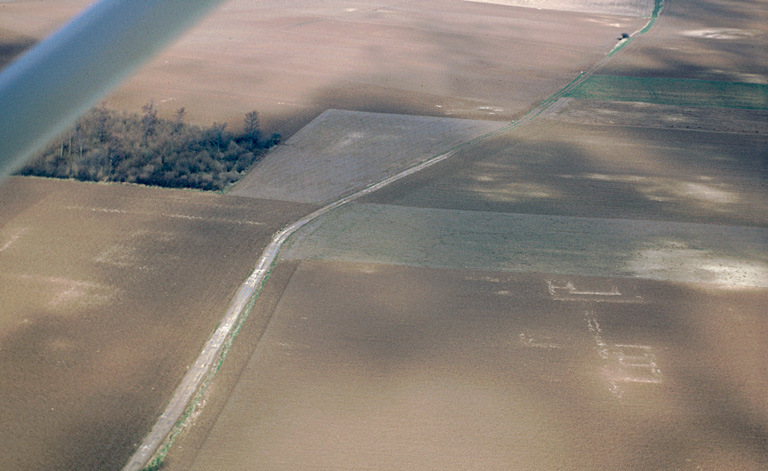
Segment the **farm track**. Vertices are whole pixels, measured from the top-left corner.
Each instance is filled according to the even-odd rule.
[[[518,120],[487,134],[468,140],[403,171],[337,200],[298,220],[276,233],[262,254],[250,276],[243,282],[230,304],[221,322],[207,342],[194,364],[190,367],[171,398],[165,410],[123,469],[123,471],[137,471],[146,467],[160,464],[176,437],[183,429],[206,389],[225,357],[230,346],[248,315],[253,301],[268,278],[272,267],[282,246],[295,232],[324,214],[383,188],[395,182],[443,161],[462,149],[476,145],[494,136],[511,131],[522,124],[532,121],[555,105],[557,101],[578,87],[609,61],[620,48],[614,50],[555,93],[541,102]],[[635,37],[648,31],[663,8],[663,0],[655,0],[654,14],[646,26],[635,32],[622,42],[621,49]]]

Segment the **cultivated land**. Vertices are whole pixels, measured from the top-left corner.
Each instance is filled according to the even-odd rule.
[[[595,100],[572,93],[532,121],[457,150],[449,159],[318,220],[290,242],[197,414],[171,450],[165,469],[606,469],[754,470],[768,468],[768,372],[764,366],[768,267],[765,110],[714,109],[659,101],[626,103],[616,94]],[[3,393],[17,402],[2,405],[2,442],[15,444],[12,469],[115,469],[145,434],[272,233],[317,205],[141,188],[13,179],[0,186],[0,272],[12,282],[0,286],[0,294],[19,304],[0,324],[0,363]],[[255,107],[273,129],[289,135],[327,108],[402,113],[396,116],[363,115],[361,134],[372,136],[393,122],[444,123],[435,135],[451,148],[464,124],[401,115],[513,120],[605,56],[621,31],[634,32],[647,22],[640,17],[555,11],[575,2],[547,2],[549,11],[473,2],[389,2],[369,7],[339,1],[311,7],[283,2],[231,2],[110,98],[110,103],[138,108],[150,95],[163,106],[197,108],[199,120],[227,120]],[[651,32],[635,39],[599,71],[600,75],[764,83],[765,23],[759,3],[673,2]],[[358,145],[345,171],[356,178],[390,157],[377,143],[320,126],[345,115],[330,113],[306,129],[323,132],[296,137],[329,150]],[[12,32],[23,18],[42,32],[45,22],[30,16],[32,2],[12,2],[14,17],[0,15],[0,27]],[[330,178],[326,187],[297,201],[321,201],[349,190]],[[426,147],[404,129],[399,136],[422,156],[441,146],[437,141]],[[595,1],[635,11],[650,11],[649,4]],[[281,151],[288,165],[308,157],[286,148]],[[292,173],[274,170],[274,178],[290,187]],[[390,162],[410,163],[422,157],[401,155]]]
[[[169,460],[170,469],[185,469],[193,456],[192,469],[242,469],[255,462],[265,469],[554,469],[678,469],[753,470],[768,466],[768,412],[764,338],[768,328],[762,307],[768,299],[768,226],[761,146],[752,134],[659,129],[612,124],[573,126],[552,116],[573,116],[560,111],[455,154],[451,159],[322,218],[295,236],[282,257],[297,266],[266,333],[201,449]],[[568,143],[551,144],[555,132]]]
[[[458,151],[451,158],[318,220],[292,238],[281,262],[295,269],[274,311],[271,323],[215,423],[211,419],[186,450],[170,456],[169,469],[357,469],[513,469],[754,470],[768,467],[768,374],[764,339],[768,326],[763,307],[768,299],[768,226],[764,109],[701,108],[701,91],[676,90],[674,94],[688,98],[685,107],[663,101],[625,102],[619,95],[595,100],[564,98],[535,120]],[[642,53],[643,36],[622,51],[630,64]],[[672,65],[659,76],[674,77]],[[621,75],[606,67],[600,74]],[[678,78],[711,80],[680,74]],[[712,15],[713,4],[701,2]]]
[[[593,14],[598,13],[613,15],[620,15],[646,17],[650,15],[654,6],[653,2],[645,0],[527,0],[464,0],[472,2],[542,9],[585,12]]]
[[[364,263],[322,262],[302,262],[289,282],[268,329],[203,447],[187,451],[197,456],[192,467],[169,460],[169,469],[238,470],[255,466],[267,470],[396,469],[656,470],[677,469],[755,470],[765,468],[765,355],[764,336],[768,331],[762,308],[768,297],[766,289],[732,290],[696,284],[664,283],[643,280],[472,270],[447,270]]]
[[[318,3],[272,0],[265,1],[233,0],[225,4],[107,98],[107,105],[137,111],[152,97],[161,113],[170,117],[179,106],[186,107],[188,119],[202,123],[229,122],[238,126],[243,113],[255,109],[259,111],[266,131],[289,136],[328,108],[476,119],[513,120],[601,58],[614,45],[620,32],[637,30],[646,20],[638,17],[542,10],[448,0],[356,2],[341,0]],[[37,2],[23,1],[1,5],[0,30],[39,38],[65,17],[62,11],[42,12]],[[62,2],[71,7],[89,2]]]
[[[256,164],[253,170],[229,192],[234,195],[313,203],[330,203],[345,195],[387,178],[401,169],[408,168],[470,140],[497,130],[507,124],[502,122],[477,121],[443,118],[328,110]]]
[[[0,470],[119,469],[162,411],[187,366],[194,361],[202,345],[218,323],[238,284],[247,277],[258,255],[276,230],[311,209],[309,205],[264,201],[186,191],[162,190],[136,186],[91,184],[37,179],[11,178],[0,184],[0,306],[0,398],[0,437],[3,459]]]
[[[761,0],[748,0],[735,3],[724,0],[698,0],[694,1],[674,1],[665,7],[662,20],[643,39],[630,45],[628,50],[616,55],[600,74],[636,77],[664,77],[763,84],[768,84],[768,33],[765,26],[768,22],[768,11]]]

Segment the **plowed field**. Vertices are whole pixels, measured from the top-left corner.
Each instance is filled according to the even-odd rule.
[[[242,469],[255,465],[268,470],[351,469],[702,470],[750,470],[768,468],[768,377],[763,340],[768,328],[763,306],[768,299],[768,204],[765,112],[733,109],[732,101],[717,109],[680,106],[664,100],[639,103],[620,87],[601,101],[566,98],[533,120],[461,149],[452,157],[316,221],[292,238],[283,261],[297,267],[275,309],[273,320],[217,420],[200,433],[202,446],[170,456],[169,469]],[[644,43],[639,38],[617,54],[632,64]],[[658,68],[659,75],[699,79],[671,66]],[[685,94],[685,81],[663,81],[671,94]],[[698,99],[716,102],[719,98],[704,91]],[[700,2],[710,16],[717,5]],[[734,8],[733,22],[745,21]]]
[[[312,203],[331,203],[346,194],[359,190],[465,142],[499,129],[508,123],[500,122],[464,120],[456,119],[328,110],[256,164],[253,170],[231,190],[231,194],[236,195]]]
[[[679,78],[742,83],[768,84],[768,34],[764,26],[768,23],[768,10],[762,0],[747,0],[734,3],[727,0],[698,0],[694,1],[666,1],[661,19],[640,40],[634,41],[613,58],[599,73],[632,77]]]
[[[205,406],[164,462],[167,470],[314,469],[749,470],[768,468],[768,372],[766,368],[768,249],[766,130],[761,112],[721,108],[709,116],[665,99],[640,105],[620,87],[596,101],[568,97],[532,120],[459,150],[451,158],[323,218],[295,236],[253,311],[262,320],[245,326],[221,381],[213,383]],[[115,469],[148,430],[273,231],[313,209],[313,205],[131,187],[13,179],[0,188],[0,299],[5,305],[0,321],[0,443],[12,450],[2,461],[9,469]],[[765,10],[759,1],[672,2],[650,31],[608,57],[621,32],[639,30],[647,19],[438,0],[362,6],[341,1],[313,4],[232,1],[110,97],[110,103],[136,108],[153,97],[166,114],[184,105],[193,119],[231,121],[248,109],[259,109],[268,128],[290,134],[327,108],[478,119],[515,119],[606,56],[611,59],[599,72],[607,76],[686,79],[661,81],[673,96],[690,80],[765,84]],[[341,132],[303,138],[338,150],[356,140]],[[363,169],[381,155],[373,140],[361,140],[355,163]],[[24,20],[18,2],[0,22],[9,32]],[[298,201],[322,201],[337,194],[333,180],[320,196]],[[694,105],[715,103],[706,90]]]
[[[208,438],[191,466],[177,469],[208,470],[241,470],[255,465],[264,470],[397,469],[657,470],[672,469],[752,470],[765,468],[766,374],[762,359],[768,354],[762,340],[768,326],[760,306],[768,300],[766,289],[736,291],[698,285],[609,278],[413,268],[374,264],[303,262],[292,277],[269,328]]]
[[[369,5],[339,0],[308,5],[303,2],[234,0],[228,1],[135,76],[126,81],[106,102],[112,106],[137,111],[152,98],[161,115],[171,117],[177,108],[185,106],[188,119],[202,123],[227,122],[239,127],[244,113],[256,109],[265,128],[289,136],[328,108],[459,118],[512,120],[571,80],[613,48],[621,31],[633,31],[645,24],[642,18],[596,13],[579,13],[443,0],[407,2],[388,0]],[[10,32],[39,37],[49,24],[66,18],[57,7],[47,19],[49,5],[29,0],[3,4],[0,27]]]
[[[83,184],[65,181],[13,178],[0,184],[0,395],[0,440],[3,458],[0,470],[119,469],[158,416],[180,378],[218,322],[237,286],[249,273],[256,258],[278,228],[308,211],[310,206],[198,193],[116,185]]]

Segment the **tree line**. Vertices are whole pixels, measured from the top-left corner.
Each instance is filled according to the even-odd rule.
[[[225,124],[215,123],[207,128],[184,123],[185,108],[178,108],[173,119],[158,118],[156,107],[151,102],[142,107],[142,114],[122,112],[106,108],[102,105],[93,109],[75,123],[73,128],[63,134],[40,154],[19,170],[17,174],[107,182],[124,182],[158,186],[207,190],[222,190],[243,176],[267,149],[281,141],[278,133],[265,138],[260,127],[258,113],[253,110],[245,114],[242,133],[228,132]]]

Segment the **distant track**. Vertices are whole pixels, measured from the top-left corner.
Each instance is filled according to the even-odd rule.
[[[240,327],[249,314],[250,308],[261,287],[267,279],[281,247],[291,235],[320,216],[446,159],[461,149],[474,145],[496,135],[506,132],[534,119],[555,104],[557,100],[578,86],[592,75],[629,42],[625,41],[557,92],[544,100],[518,120],[487,134],[468,140],[403,171],[335,201],[298,220],[276,233],[260,257],[253,272],[241,285],[230,304],[222,321],[207,342],[197,360],[190,367],[171,398],[165,410],[122,471],[138,471],[146,467],[160,464],[176,437],[183,429],[209,383],[217,371]],[[663,0],[655,0],[654,13],[646,26],[631,35],[643,34],[650,29],[663,8]]]

